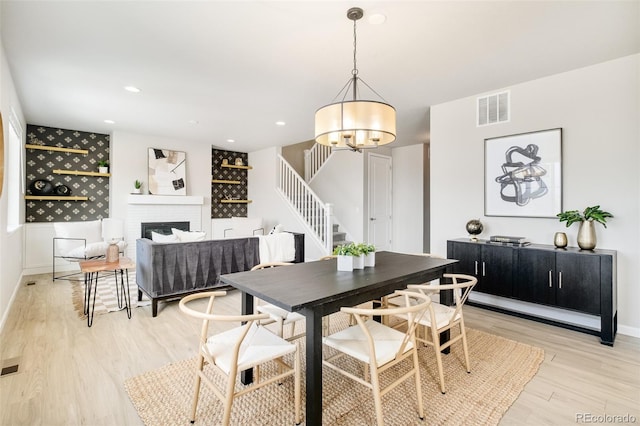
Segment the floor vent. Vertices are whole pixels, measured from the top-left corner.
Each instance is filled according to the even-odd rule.
[[[14,365],[13,365],[2,368],[0,372],[0,376],[3,376],[11,374],[16,373],[18,372],[19,366],[18,364]]]
[[[18,373],[19,369],[19,357],[16,357],[2,361],[0,373],[0,377],[8,376],[9,375]]]
[[[510,119],[510,96],[509,91],[506,91],[477,98],[477,126],[479,127],[499,123],[508,122]]]
[[[34,281],[30,281],[25,284],[28,286],[34,285],[37,283]]]

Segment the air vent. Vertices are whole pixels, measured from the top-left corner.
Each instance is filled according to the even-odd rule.
[[[477,127],[488,125],[505,122],[508,122],[510,118],[509,96],[509,92],[506,91],[477,98]]]

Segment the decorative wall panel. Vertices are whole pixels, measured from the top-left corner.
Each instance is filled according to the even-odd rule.
[[[223,164],[231,165],[235,165],[236,161],[241,162],[243,166],[248,166],[248,154],[239,152],[212,149],[212,172],[211,174],[213,181],[211,185],[212,197],[212,207],[211,218],[247,217],[247,200],[248,192],[247,188],[248,178],[248,170],[245,168],[224,167]],[[223,183],[214,181],[226,181]]]
[[[26,200],[25,217],[26,222],[50,222],[87,221],[109,217],[109,176],[78,175],[54,173],[54,170],[86,172],[98,172],[98,160],[109,160],[110,135],[47,127],[28,124],[26,144],[31,145],[87,150],[87,154],[26,148],[26,195],[37,195],[32,192],[32,183],[37,180],[50,181],[53,188],[60,187],[57,196],[67,191],[61,186],[66,186],[71,193],[66,195],[88,197],[87,201],[47,200]]]

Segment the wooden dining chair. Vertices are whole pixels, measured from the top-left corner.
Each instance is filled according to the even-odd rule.
[[[290,336],[285,339],[292,341],[301,337],[305,336],[304,331],[295,335],[295,328],[298,321],[304,320],[304,316],[296,312],[290,312],[286,310],[269,303],[258,300],[255,307],[258,312],[265,313],[269,315],[268,321],[262,324],[273,323],[277,324],[276,334],[282,338],[285,325],[290,325]],[[266,262],[254,266],[251,270],[252,271],[268,268],[293,265],[293,263],[283,262]]]
[[[443,280],[451,281],[451,284],[434,284],[412,285],[407,286],[409,291],[418,291],[428,297],[446,290],[452,290],[455,304],[451,307],[435,302],[430,305],[428,314],[422,317],[419,322],[420,326],[417,333],[416,339],[421,342],[434,347],[441,390],[442,394],[446,393],[441,352],[457,341],[462,341],[464,355],[467,372],[471,373],[467,340],[462,308],[468,297],[470,292],[477,282],[477,278],[469,275],[457,274],[443,274]],[[445,344],[440,343],[440,333],[454,328],[459,327],[459,334],[451,337]],[[395,297],[389,300],[391,306],[404,306],[407,302],[401,298]],[[409,319],[404,313],[397,317]]]
[[[401,307],[372,309],[368,308],[342,307],[340,311],[349,314],[355,318],[356,324],[323,338],[323,344],[337,352],[323,360],[324,365],[365,386],[372,390],[377,422],[379,426],[384,424],[381,397],[412,376],[415,380],[418,414],[420,419],[424,419],[424,412],[420,374],[415,336],[416,327],[432,302],[429,297],[419,292],[398,291],[393,295],[405,298],[405,306]],[[379,376],[383,372],[404,361],[411,364],[410,371],[402,370],[402,375],[396,378],[382,390]],[[400,331],[373,320],[373,316],[405,315],[408,326],[404,332]],[[359,375],[348,367],[349,363],[341,363],[339,359],[348,355],[364,364],[364,374]]]
[[[280,384],[286,377],[293,376],[294,384],[294,415],[296,424],[301,423],[301,410],[300,363],[298,346],[279,337],[262,326],[259,321],[269,318],[267,314],[235,315],[224,315],[214,314],[214,300],[227,294],[223,291],[212,291],[189,295],[181,299],[179,303],[180,310],[188,315],[202,320],[201,334],[198,346],[198,356],[196,364],[194,394],[189,421],[194,424],[198,404],[201,382],[208,386],[224,405],[222,425],[229,425],[232,407],[234,399],[246,393],[276,382]],[[251,385],[245,386],[239,390],[235,389],[236,379],[240,372],[251,368],[255,368],[257,379]],[[241,322],[245,324],[217,334],[209,335],[209,322]],[[214,384],[214,380],[205,373],[204,367],[207,363],[219,374],[226,377],[226,384],[224,390]],[[261,379],[259,366],[269,362],[275,362],[278,367],[275,374],[265,380]],[[187,305],[190,301],[208,298],[208,304],[205,311],[196,310]],[[283,356],[293,355],[293,366],[284,362]]]

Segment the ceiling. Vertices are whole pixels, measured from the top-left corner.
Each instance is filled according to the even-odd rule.
[[[315,1],[42,1],[0,1],[2,42],[27,123],[103,133],[123,131],[163,137],[230,150],[248,152],[275,145],[287,145],[313,139],[315,109],[332,102],[351,75],[353,56],[353,26],[346,16],[348,7],[362,6],[366,16],[357,25],[357,56],[359,76],[397,110],[397,140],[392,147],[428,142],[428,112],[430,106],[640,52],[640,1]],[[374,25],[366,19],[375,12],[386,15],[386,23]],[[128,84],[142,89],[138,94],[123,90]],[[286,126],[276,126],[275,121],[286,121]],[[363,97],[373,97],[363,90]]]

